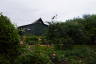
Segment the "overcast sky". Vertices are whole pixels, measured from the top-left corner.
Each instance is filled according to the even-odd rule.
[[[66,21],[64,20],[69,19],[80,16],[80,17],[85,14],[96,14],[96,0],[0,0],[0,12],[3,12],[3,14],[9,17],[13,23],[17,24],[18,26],[28,24],[33,22],[39,18],[41,17],[45,22],[48,21],[50,21],[53,16],[57,14],[58,15],[57,18],[58,21]]]

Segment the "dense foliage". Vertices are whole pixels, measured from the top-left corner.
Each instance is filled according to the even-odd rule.
[[[35,36],[31,35],[23,36],[22,33],[19,33],[21,36],[21,40],[26,42],[20,46],[19,45],[19,39],[18,31],[6,16],[3,16],[1,13],[0,18],[0,64],[94,64],[96,63],[95,58],[96,60],[96,46],[90,45],[88,44],[96,44],[96,15],[84,15],[83,18],[77,18],[70,20],[65,21],[67,22],[51,23],[49,25],[48,30],[46,36]],[[52,45],[48,45],[49,44],[53,44]],[[44,44],[48,44],[46,45]]]
[[[64,64],[62,63],[71,64],[95,64],[96,63],[95,58],[96,60],[96,46],[81,45],[73,45],[71,49],[67,49],[63,51],[64,50],[58,50],[55,48],[53,47],[55,46],[49,46],[51,47],[37,45],[29,46],[28,45],[23,47],[22,48],[22,55],[19,56],[17,60],[17,64],[27,64],[25,63],[30,64]],[[55,56],[52,55],[55,54]]]
[[[65,46],[67,45],[74,44],[96,44],[96,15],[84,15],[83,18],[77,18],[70,20],[68,20],[65,22],[50,23],[48,28],[47,37],[47,38],[49,42],[49,44],[56,44],[54,45],[58,44],[57,45],[61,44]]]
[[[23,45],[25,46],[22,46],[21,50],[22,54],[19,56],[18,57],[16,60],[16,64],[52,64],[52,63],[48,55],[50,53],[51,49],[47,47],[42,47],[38,45],[31,45],[33,46],[29,45],[31,46],[27,45]]]
[[[61,64],[65,63],[68,64],[92,64],[96,63],[95,58],[96,60],[96,52],[95,54],[96,50],[95,49],[96,47],[92,45],[88,45],[91,44],[95,44],[96,42],[96,37],[95,39],[96,31],[96,20],[95,22],[96,18],[95,19],[96,15],[86,15],[82,18],[75,18],[71,20],[68,20],[65,22],[50,23],[48,29],[46,36],[46,38],[44,36],[45,41],[44,44],[51,44],[49,45],[35,45],[38,44],[42,44],[42,37],[36,36],[31,36],[26,37],[26,44],[30,44],[29,45],[26,53],[26,50],[22,55],[17,58],[19,58],[18,62],[22,64],[29,63],[27,64],[32,64],[34,62],[36,64],[45,64],[43,63],[48,64],[55,64],[53,63],[58,64],[58,63]],[[41,41],[39,41],[39,38],[41,38]],[[36,60],[33,59],[35,58]],[[45,39],[47,38],[47,40]],[[54,55],[55,53],[55,57]],[[46,61],[43,61],[44,60]]]
[[[33,45],[40,44],[48,44],[44,42],[46,42],[45,36],[38,36],[34,35],[32,36],[25,36],[25,43],[29,45]]]
[[[9,18],[8,19],[5,15],[4,17],[1,13],[0,18],[0,64],[9,64],[7,63],[12,64],[14,64],[15,60],[14,59],[18,56],[19,52],[18,47],[19,49],[19,38],[17,30],[14,26],[10,21]]]

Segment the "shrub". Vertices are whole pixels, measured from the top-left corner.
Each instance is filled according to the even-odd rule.
[[[9,63],[12,64],[16,61],[14,60],[19,53],[19,49],[18,51],[19,45],[18,46],[19,42],[19,36],[17,30],[14,26],[10,21],[8,17],[4,16],[1,14],[0,17],[0,56],[2,56],[2,57],[1,59],[0,57],[0,62],[2,63],[0,63],[1,64],[4,62],[2,62],[1,61],[5,61],[2,59],[3,58],[7,59],[6,60],[7,61],[11,62]]]
[[[25,36],[25,40],[26,44],[32,45],[37,44],[46,44],[46,41],[44,36],[37,36],[34,35],[30,36]]]
[[[37,44],[38,42],[38,37],[34,36],[26,36],[26,41],[25,39],[26,44],[33,45],[33,44]]]
[[[33,50],[29,49],[29,46],[25,45],[25,46],[21,48],[23,50],[21,52],[23,53],[19,56],[18,57],[16,60],[16,64],[52,64],[52,63],[49,58],[48,55],[43,53],[44,51],[45,50],[40,51],[42,50],[37,50],[40,48],[36,49],[38,48],[34,49],[31,49]]]

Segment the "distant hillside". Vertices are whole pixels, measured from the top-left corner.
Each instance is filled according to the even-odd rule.
[[[48,27],[48,25],[44,24],[44,23],[41,18],[39,19],[33,23],[31,24],[25,25],[18,27],[19,29],[23,30],[23,34],[26,35],[43,35],[47,29]]]

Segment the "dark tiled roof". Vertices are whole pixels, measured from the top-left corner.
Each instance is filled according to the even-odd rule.
[[[18,27],[20,29],[24,29],[25,33],[23,34],[28,34],[31,35],[29,34],[34,35],[40,35],[44,34],[45,31],[48,27],[48,25],[44,24],[44,23],[40,17],[39,19],[35,21],[35,22],[31,24],[25,25]]]

